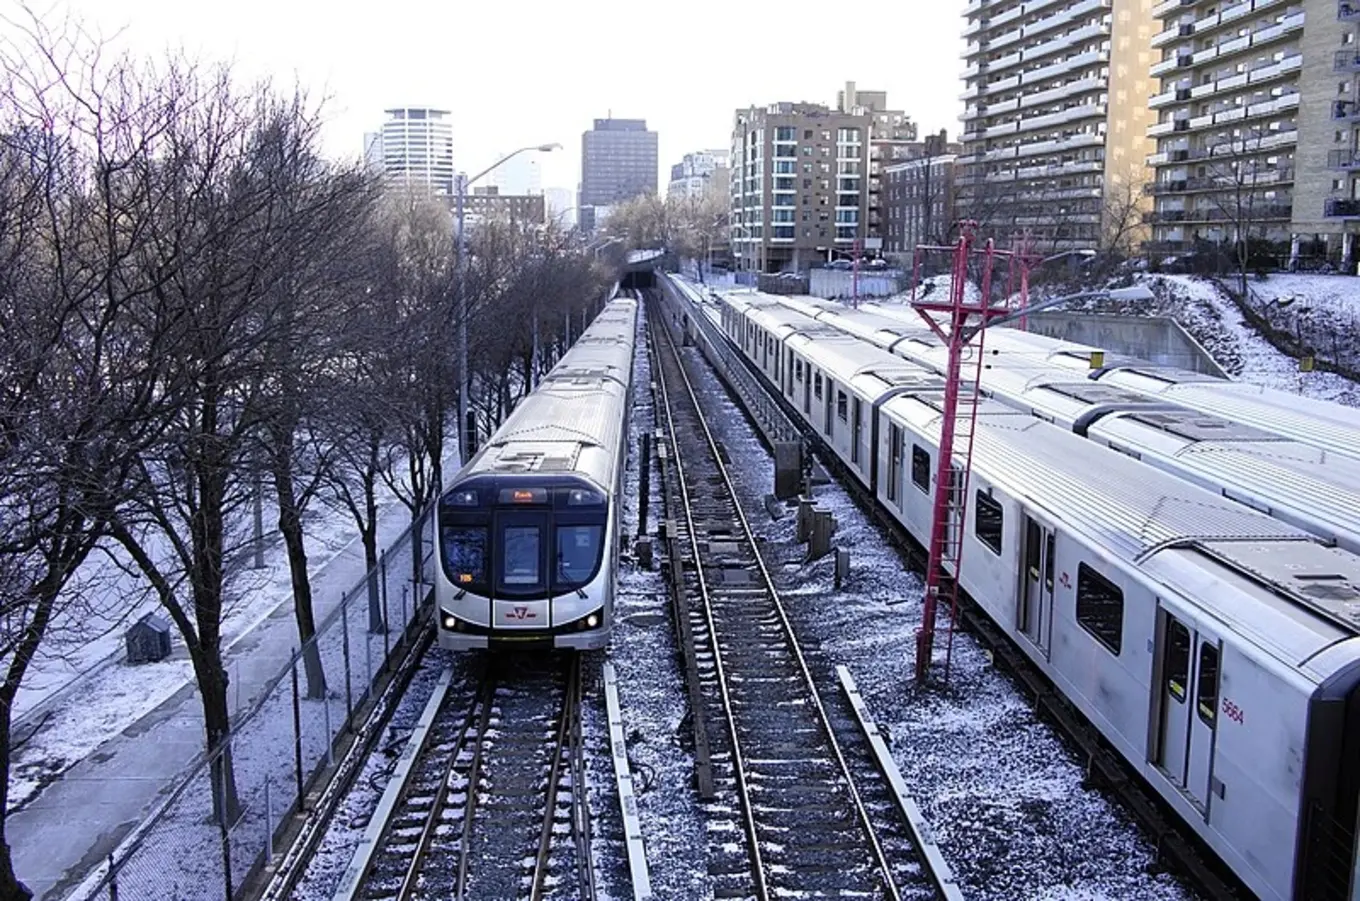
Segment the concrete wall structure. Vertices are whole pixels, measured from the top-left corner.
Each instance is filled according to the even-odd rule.
[[[1042,312],[1027,316],[1028,331],[1091,346],[1157,363],[1224,378],[1229,377],[1201,345],[1172,319],[1161,317],[1065,312]]]

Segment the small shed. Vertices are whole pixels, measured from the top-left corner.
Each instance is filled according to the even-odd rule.
[[[171,640],[170,625],[167,621],[153,613],[147,613],[129,628],[126,634],[128,661],[133,664],[161,661],[171,653]]]

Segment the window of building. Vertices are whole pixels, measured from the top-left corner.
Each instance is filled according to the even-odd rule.
[[[804,140],[812,140],[814,132],[810,129],[804,129],[803,136]]]
[[[912,453],[912,481],[922,492],[929,493],[931,460],[929,452],[917,445],[913,444]]]
[[[1004,514],[1002,505],[979,488],[975,496],[975,535],[982,544],[999,556],[1001,552]]]
[[[813,155],[814,148],[809,145],[803,145],[802,151],[804,156],[809,156]]]
[[[796,141],[796,129],[792,126],[780,126],[775,129],[774,140],[780,142]]]
[[[1076,617],[1079,624],[1117,657],[1121,652],[1124,605],[1122,589],[1085,563],[1080,563],[1078,570],[1076,605]]]

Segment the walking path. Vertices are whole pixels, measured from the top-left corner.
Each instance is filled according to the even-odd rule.
[[[195,684],[189,680],[171,697],[71,767],[44,790],[31,804],[9,818],[6,829],[12,848],[15,871],[40,901],[59,901],[84,880],[161,803],[195,764],[205,744],[201,704]],[[286,665],[298,643],[290,595],[225,653],[225,665],[232,678],[231,693],[242,701],[237,709],[247,710]],[[342,551],[311,572],[317,621],[322,623],[366,572],[362,542],[357,535]],[[379,514],[378,547],[387,548],[409,524],[409,514],[394,500]],[[167,885],[176,874],[166,873]]]

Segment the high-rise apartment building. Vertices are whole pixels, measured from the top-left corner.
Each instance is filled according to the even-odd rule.
[[[610,206],[640,195],[657,193],[658,175],[658,134],[647,129],[645,119],[594,119],[594,128],[582,134],[582,180],[579,197],[582,227],[594,228],[594,208]]]
[[[860,92],[849,82],[834,109],[820,104],[783,102],[735,111],[730,196],[732,253],[742,267],[773,271],[804,268],[851,254],[857,241],[881,235],[881,167],[901,152],[897,145],[915,138],[915,127],[903,112],[887,110],[884,92]]]
[[[1161,29],[1153,39],[1161,57],[1151,71],[1162,81],[1150,104],[1159,117],[1151,132],[1156,137],[1154,247],[1163,251],[1189,250],[1202,241],[1228,245],[1241,240],[1270,242],[1295,259],[1301,252],[1338,261],[1348,268],[1355,262],[1354,233],[1360,230],[1360,26],[1360,6],[1345,0],[1255,0],[1226,5],[1162,3],[1154,11]]]
[[[668,197],[672,196],[697,199],[709,195],[728,196],[730,155],[727,150],[705,150],[685,154],[680,162],[672,166],[667,192]]]
[[[381,168],[389,184],[411,190],[426,191],[440,196],[454,193],[454,175],[452,141],[452,127],[447,110],[408,107],[385,110],[387,118],[383,124],[380,135],[365,135],[365,156],[371,163],[381,158]]]
[[[1122,197],[1143,203],[1142,187],[1148,180],[1147,158],[1155,149],[1147,131],[1155,118],[1147,103],[1156,85],[1148,73],[1153,64],[1154,0],[971,0],[965,8],[965,115],[957,187],[960,214],[977,220],[988,233],[1003,240],[1027,232],[1044,249],[1098,248]],[[1172,0],[1178,8],[1196,0]]]

